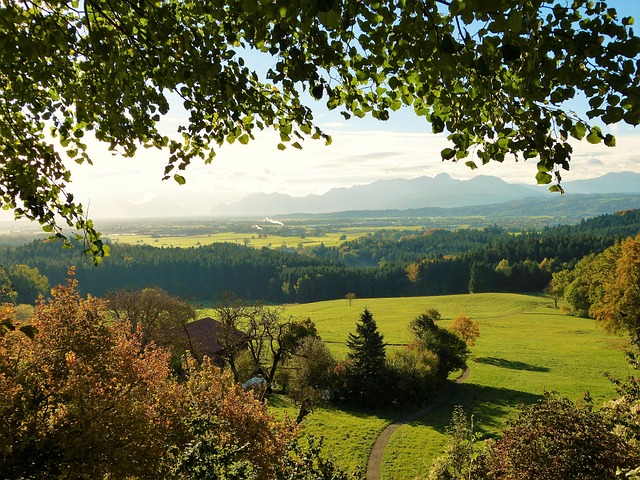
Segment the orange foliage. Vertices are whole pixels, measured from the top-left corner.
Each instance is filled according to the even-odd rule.
[[[206,430],[207,438],[216,445],[240,446],[233,459],[251,462],[259,478],[273,478],[273,472],[281,465],[287,446],[297,432],[290,423],[277,421],[267,413],[265,405],[257,401],[233,382],[232,378],[207,362],[199,369],[193,361],[188,364],[188,379],[181,383],[171,374],[169,351],[151,345],[142,347],[142,331],[131,332],[130,326],[124,323],[109,324],[105,301],[94,297],[80,298],[75,281],[69,280],[67,285],[53,288],[51,300],[38,304],[31,322],[38,332],[33,341],[17,330],[0,336],[0,470],[5,478],[98,478],[106,476],[113,479],[136,478],[164,478],[169,476],[176,462],[196,443],[202,433],[191,428],[193,420],[202,418],[215,419],[215,428]],[[3,306],[1,314],[9,315],[10,306]]]
[[[640,339],[640,235],[634,238],[628,238],[621,243],[619,256],[616,260],[614,273],[604,278],[603,285],[604,295],[596,301],[591,310],[594,317],[608,330],[614,332],[627,331],[636,342]]]
[[[465,315],[461,315],[454,319],[448,329],[462,339],[469,346],[475,345],[476,339],[480,336],[479,323]]]
[[[410,263],[405,269],[408,280],[412,283],[417,283],[420,279],[420,272],[421,270],[420,265],[421,264],[413,262],[415,263]]]
[[[189,358],[187,367],[188,379],[185,385],[185,400],[192,406],[189,414],[198,418],[207,417],[215,420],[220,430],[219,445],[223,447],[230,446],[242,446],[246,449],[242,457],[250,459],[259,474],[260,478],[274,478],[276,472],[282,465],[282,461],[285,457],[289,443],[297,434],[297,426],[289,421],[280,422],[267,412],[265,404],[254,398],[253,394],[244,390],[239,384],[235,383],[231,372],[222,370],[205,357],[202,366],[197,366],[195,361]]]

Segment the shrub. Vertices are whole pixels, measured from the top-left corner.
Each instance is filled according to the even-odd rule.
[[[414,319],[410,324],[410,328],[413,330],[418,348],[429,350],[438,356],[438,374],[441,379],[446,379],[451,372],[466,368],[466,361],[469,355],[469,351],[465,342],[455,334],[445,329],[438,327],[434,322],[440,319],[440,315],[438,311],[432,309]]]
[[[468,418],[461,406],[456,406],[453,411],[451,425],[446,429],[451,438],[445,449],[445,454],[433,462],[428,475],[428,480],[458,480],[479,479],[485,477],[485,472],[483,471],[486,448],[477,446],[477,435],[473,429],[473,417]]]
[[[503,435],[491,448],[488,464],[490,478],[603,480],[616,478],[616,472],[619,467],[635,467],[638,463],[638,452],[633,446],[613,431],[613,424],[603,413],[593,410],[590,400],[587,396],[585,403],[578,405],[565,398],[550,394],[546,394],[544,399],[533,405],[522,408],[516,418],[510,421],[507,429],[503,431]]]
[[[388,360],[389,379],[393,387],[389,389],[391,393],[391,401],[397,405],[414,406],[426,403],[436,389],[439,382],[438,375],[438,357],[431,351],[419,348],[414,344],[406,348],[394,351]]]

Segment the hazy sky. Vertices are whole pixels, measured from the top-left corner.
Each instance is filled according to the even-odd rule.
[[[177,202],[196,214],[209,212],[214,204],[232,202],[252,192],[278,192],[299,196],[324,193],[332,188],[369,183],[379,179],[414,178],[422,175],[433,176],[444,171],[455,178],[469,178],[475,175],[496,175],[509,182],[535,184],[536,161],[515,163],[511,158],[503,164],[491,164],[472,171],[462,163],[441,162],[438,152],[447,145],[446,137],[431,134],[430,126],[422,119],[415,117],[408,109],[399,112],[387,122],[378,122],[372,119],[345,122],[339,115],[319,110],[315,119],[333,138],[333,144],[327,148],[322,141],[305,140],[302,151],[290,148],[283,152],[276,149],[278,139],[272,131],[263,132],[247,145],[227,145],[220,149],[211,166],[193,163],[186,171],[187,184],[181,187],[171,181],[160,181],[168,154],[155,150],[142,150],[132,159],[115,158],[100,145],[90,145],[94,166],[72,166],[72,183],[69,188],[77,199],[91,204],[90,213],[97,217],[108,216],[109,206],[120,199],[139,203],[160,197]],[[611,171],[640,171],[640,130],[621,126],[617,133],[618,147],[592,146],[585,141],[575,143],[571,171],[563,174],[564,181],[595,177]],[[608,2],[618,9],[619,16],[633,15],[640,22],[640,3],[636,0],[620,0]]]

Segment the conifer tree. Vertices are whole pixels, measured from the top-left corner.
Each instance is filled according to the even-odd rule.
[[[360,316],[360,322],[356,324],[356,333],[350,333],[347,341],[347,345],[349,349],[348,358],[350,362],[349,368],[348,397],[361,404],[376,404],[382,401],[381,393],[386,375],[386,354],[385,349],[386,345],[383,340],[383,336],[378,330],[377,325],[371,313],[366,308]]]

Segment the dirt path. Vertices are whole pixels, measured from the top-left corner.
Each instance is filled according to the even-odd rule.
[[[416,419],[419,418],[437,406],[451,394],[454,384],[459,384],[463,383],[470,373],[470,369],[468,367],[458,378],[437,396],[431,404],[424,408],[414,412],[408,416],[386,427],[377,438],[369,456],[367,464],[366,477],[367,480],[381,480],[381,466],[384,451],[392,435],[399,427]]]

